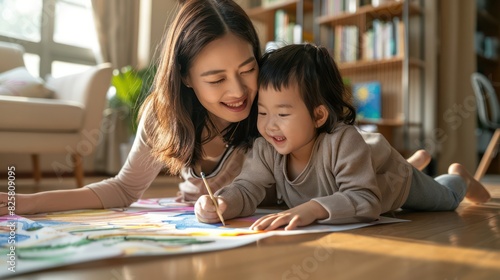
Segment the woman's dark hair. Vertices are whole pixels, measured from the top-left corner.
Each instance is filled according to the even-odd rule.
[[[207,44],[229,33],[234,34],[252,45],[255,58],[258,61],[261,55],[259,39],[251,21],[243,9],[232,0],[186,0],[178,2],[181,4],[176,17],[170,25],[163,42],[163,48],[153,86],[152,91],[144,103],[141,112],[145,112],[146,121],[145,126],[149,138],[153,156],[158,160],[166,165],[170,173],[178,174],[183,167],[189,166],[203,157],[202,144],[217,135],[214,126],[207,125],[208,119],[207,111],[196,97],[192,89],[187,87],[183,84],[182,79],[186,77],[194,59]],[[234,129],[237,129],[232,138],[232,144],[239,147],[248,148],[258,134],[255,121],[257,112],[255,101],[249,117],[241,121],[237,127],[235,122],[222,132],[227,141]],[[208,131],[209,139],[201,139],[202,132],[205,127]]]
[[[259,76],[259,88],[267,88],[270,86],[279,92],[283,88],[287,88],[293,83],[297,83],[302,98],[312,118],[314,118],[314,109],[320,105],[325,105],[329,112],[328,118],[324,125],[318,128],[318,132],[331,132],[338,121],[347,124],[355,124],[356,112],[352,102],[352,95],[346,90],[340,73],[336,64],[326,48],[313,45],[314,44],[295,44],[285,46],[281,48],[265,53],[261,61],[261,66]]]

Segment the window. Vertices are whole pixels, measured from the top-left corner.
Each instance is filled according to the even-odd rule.
[[[0,0],[0,34],[17,39],[27,40],[33,42],[39,42],[41,38],[40,33],[41,28],[42,0]]]
[[[65,0],[63,1],[58,1],[56,5],[54,29],[54,35],[53,37],[54,41],[63,44],[72,45],[86,48],[95,49],[97,46],[97,36],[96,36],[90,0]]]
[[[0,41],[15,42],[23,45],[26,51],[25,62],[28,69],[32,74],[44,77],[48,74],[55,76],[79,72],[96,63],[94,54],[98,48],[97,38],[92,13],[91,0],[0,0]]]

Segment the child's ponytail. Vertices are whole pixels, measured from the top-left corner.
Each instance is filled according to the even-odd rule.
[[[315,57],[316,71],[318,75],[318,83],[322,98],[325,98],[324,103],[330,106],[334,113],[335,119],[331,120],[335,123],[340,122],[351,125],[355,123],[356,111],[352,103],[352,95],[346,88],[339,70],[334,60],[326,48],[321,46],[315,46],[311,44],[306,44],[315,51]]]

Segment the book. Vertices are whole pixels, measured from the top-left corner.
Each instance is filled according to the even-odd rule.
[[[275,19],[274,17],[275,22],[274,31],[274,41],[280,43],[289,44],[294,42],[297,43],[302,43],[302,27],[296,24],[294,15],[288,13],[282,9],[278,9],[275,13]]]
[[[287,31],[286,30],[286,26],[288,23],[287,13],[284,10],[280,9],[275,11],[275,26],[274,41],[281,42],[285,42],[286,40]]]
[[[380,82],[376,81],[372,81],[370,82],[354,83],[352,86],[352,91],[358,119],[379,119],[382,117],[381,98],[381,86]]]
[[[344,6],[345,4],[345,10],[349,13],[354,13],[358,10],[359,6],[360,5],[359,0],[346,0]]]
[[[384,47],[383,34],[383,27],[384,23],[380,20],[378,19],[374,19],[372,23],[373,27],[374,34],[373,57],[376,60],[380,60],[383,58],[384,50],[383,45]]]
[[[337,25],[334,29],[334,43],[333,41],[334,49],[334,54],[333,56],[336,62],[353,62],[359,60],[359,28],[354,25]]]
[[[394,23],[398,25],[396,26],[395,26],[397,34],[397,42],[396,40],[397,48],[396,46],[397,51],[396,56],[399,57],[404,57],[406,52],[405,47],[406,49],[405,42],[405,27],[404,22],[398,19],[396,23]]]
[[[262,0],[261,2],[261,6],[264,7],[268,7],[279,4],[285,2],[285,0]]]

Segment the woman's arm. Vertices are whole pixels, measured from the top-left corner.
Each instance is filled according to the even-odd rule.
[[[91,189],[85,188],[80,189],[64,190],[49,191],[31,194],[17,194],[14,196],[15,200],[9,200],[7,193],[0,193],[0,215],[14,214],[18,215],[33,214],[43,212],[63,211],[81,209],[90,209],[103,208],[99,198],[97,196]]]
[[[124,165],[115,177],[91,184],[84,187],[91,189],[99,199],[103,208],[127,207],[132,203],[138,200],[151,184],[157,176],[161,170],[162,164],[156,161],[151,152],[151,148],[148,143],[148,138],[144,126],[144,118],[142,118],[138,126],[136,137],[130,152]]]
[[[17,194],[15,197],[15,215],[32,214],[42,212],[64,211],[66,210],[126,207],[139,199],[152,182],[157,176],[161,169],[161,164],[155,161],[151,153],[151,149],[147,143],[147,137],[144,131],[144,124],[141,120],[134,144],[125,164],[122,168],[117,176],[88,185],[80,189],[48,191],[32,194]],[[0,215],[10,214],[8,206],[12,206],[12,197],[10,201],[7,193],[0,193]],[[10,203],[10,205],[2,206]]]

